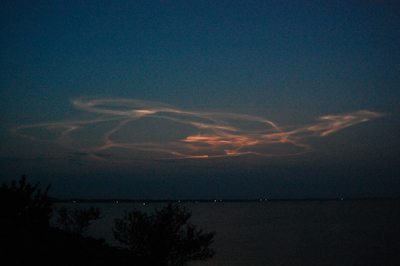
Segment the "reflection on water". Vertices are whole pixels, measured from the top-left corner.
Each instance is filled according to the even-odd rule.
[[[198,262],[189,264],[195,266],[214,266],[219,265],[240,266],[245,265],[254,266],[277,265],[396,265],[400,258],[400,230],[398,225],[400,221],[400,200],[347,200],[342,201],[308,201],[286,202],[228,202],[206,203],[179,203],[186,206],[193,214],[191,222],[208,231],[217,231],[213,247],[217,253],[213,259],[205,262]],[[105,216],[102,220],[94,221],[87,234],[97,238],[102,237],[111,245],[120,245],[112,236],[111,228],[114,224],[114,218],[120,218],[123,211],[135,208],[145,211],[154,211],[154,208],[162,208],[165,203],[155,203],[143,205],[142,203],[107,203],[97,204],[65,204],[71,208],[86,208],[92,205],[100,208]]]

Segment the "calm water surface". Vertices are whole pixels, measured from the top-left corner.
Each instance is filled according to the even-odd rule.
[[[213,259],[203,262],[190,263],[191,266],[230,266],[303,265],[397,265],[400,260],[400,200],[345,200],[343,201],[301,201],[279,202],[228,202],[206,203],[180,203],[181,206],[186,206],[193,214],[190,222],[197,225],[206,232],[211,231],[217,232],[213,246],[217,253]],[[105,217],[93,223],[87,234],[97,238],[103,237],[111,245],[120,245],[113,237],[111,229],[114,225],[114,218],[120,218],[124,210],[130,210],[137,208],[143,211],[153,212],[155,208],[161,209],[166,203],[153,203],[144,205],[140,203],[123,203],[85,204],[56,204],[56,206],[64,205],[70,208],[86,208],[93,205],[101,209]]]

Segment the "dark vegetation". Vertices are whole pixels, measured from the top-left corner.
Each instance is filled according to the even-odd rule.
[[[90,225],[91,221],[102,218],[100,210],[94,207],[84,210],[69,210],[64,207],[57,209],[53,208],[53,199],[48,196],[49,185],[43,194],[38,187],[39,183],[33,186],[26,182],[26,177],[22,176],[18,184],[14,180],[10,186],[4,183],[0,189],[0,232],[1,254],[0,261],[1,265],[28,265],[32,264],[45,265],[133,265],[182,266],[192,260],[206,260],[213,257],[215,250],[208,248],[212,243],[215,232],[204,233],[188,221],[192,214],[185,208],[181,209],[178,205],[170,204],[161,210],[156,210],[154,214],[143,213],[137,210],[130,212],[124,212],[122,219],[116,219],[114,233],[116,239],[130,247],[129,249],[111,247],[102,239],[96,239],[82,235]],[[53,209],[58,215],[55,227],[50,226],[50,220],[53,214]]]
[[[89,207],[89,209],[77,210],[78,209],[69,210],[64,205],[62,208],[55,209],[58,215],[56,222],[56,226],[61,229],[68,232],[82,235],[85,231],[86,232],[91,223],[92,220],[96,220],[102,218],[100,209],[93,206]]]
[[[49,226],[49,221],[52,215],[52,202],[47,194],[50,187],[49,184],[44,193],[38,188],[39,182],[34,186],[26,183],[26,176],[23,175],[17,185],[16,180],[12,181],[10,188],[4,183],[0,189],[0,214],[3,219],[12,220],[16,220],[27,223],[46,226]]]
[[[212,244],[215,232],[203,233],[201,229],[197,230],[196,226],[189,223],[191,213],[185,208],[181,208],[177,205],[169,204],[161,210],[155,210],[155,213],[147,214],[136,209],[130,212],[126,211],[124,213],[122,219],[115,219],[114,237],[121,243],[129,246],[132,253],[136,258],[137,261],[147,265],[184,266],[188,261],[205,260],[213,257],[216,252],[208,247]]]

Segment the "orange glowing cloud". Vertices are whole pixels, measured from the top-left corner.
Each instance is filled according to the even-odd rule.
[[[359,111],[342,115],[331,115],[320,117],[318,122],[312,125],[288,129],[264,118],[247,115],[231,113],[219,113],[199,112],[180,110],[164,104],[136,100],[122,99],[79,99],[72,102],[74,107],[93,114],[94,118],[90,120],[58,122],[19,126],[11,131],[20,136],[36,141],[52,142],[77,152],[102,160],[128,161],[134,159],[208,158],[236,156],[247,154],[254,154],[260,156],[279,156],[300,154],[311,151],[312,147],[304,143],[305,138],[316,137],[323,137],[348,127],[382,116],[378,113],[369,111]],[[260,130],[247,130],[240,122],[261,124]]]

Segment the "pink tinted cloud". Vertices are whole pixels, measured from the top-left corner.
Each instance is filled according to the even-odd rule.
[[[316,123],[310,125],[293,127],[279,127],[276,123],[264,118],[255,116],[231,113],[199,112],[177,109],[165,104],[145,101],[125,99],[79,99],[72,102],[73,106],[86,112],[93,114],[93,119],[85,120],[38,124],[21,126],[13,129],[14,134],[36,141],[52,142],[77,152],[85,153],[96,159],[105,160],[128,161],[134,159],[165,159],[188,158],[208,158],[238,156],[246,154],[254,154],[260,156],[274,156],[297,155],[314,150],[304,142],[306,138],[316,138],[323,137],[348,127],[383,116],[379,113],[362,110],[340,115],[328,115],[319,118]],[[162,138],[142,140],[136,136],[142,133],[143,127],[147,122],[152,125],[145,136],[150,136],[156,131]],[[247,129],[243,123],[258,125],[259,129]],[[53,138],[47,138],[46,132],[53,132]],[[173,133],[177,125],[179,129],[176,138]],[[101,126],[101,130],[96,129]]]

